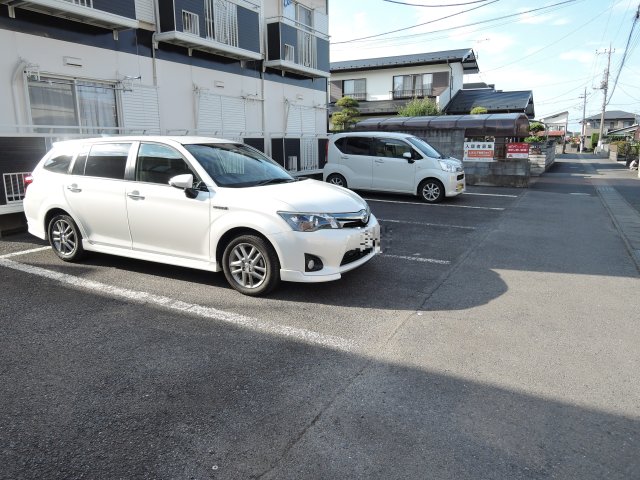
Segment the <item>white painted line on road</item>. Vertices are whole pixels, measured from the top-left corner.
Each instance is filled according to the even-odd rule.
[[[518,198],[518,195],[504,194],[497,194],[479,193],[465,192],[464,194],[465,196],[469,195],[482,196],[500,197],[513,198]]]
[[[378,218],[378,221],[386,223],[396,223],[417,225],[424,226],[442,227],[449,228],[454,228],[471,230],[475,230],[477,227],[463,226],[458,225],[442,224],[412,221],[396,220]]]
[[[581,196],[592,196],[588,193],[572,192],[571,191],[570,195]]]
[[[363,198],[368,202],[395,203],[393,204],[406,204],[426,206],[432,206],[458,208],[489,210],[502,211],[506,208],[494,207],[468,206],[464,205],[456,205],[444,203],[432,204],[421,202],[398,201],[390,200],[384,200],[368,198]]]
[[[429,258],[410,256],[391,255],[385,254],[381,254],[382,257],[398,259],[426,263],[442,264],[443,265],[450,264],[451,262],[446,260],[442,260]]]
[[[149,304],[199,316],[205,318],[219,321],[260,332],[290,338],[341,351],[350,351],[356,348],[356,344],[350,340],[340,337],[321,334],[313,331],[261,321],[253,318],[200,305],[188,303],[168,297],[117,287],[30,265],[25,264],[4,258],[0,258],[0,266],[35,275],[79,288],[86,289],[141,304]]]
[[[0,256],[0,260],[2,258],[9,258],[22,255],[39,252],[42,251],[49,250],[52,248],[49,246],[45,247],[37,248],[32,249],[15,252],[7,254]]]

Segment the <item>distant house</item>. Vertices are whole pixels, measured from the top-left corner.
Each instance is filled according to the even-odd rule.
[[[344,96],[348,96],[358,100],[360,113],[364,117],[393,115],[410,100],[416,98],[432,98],[442,110],[463,86],[463,76],[479,72],[475,55],[472,49],[455,50],[408,55],[337,62],[330,63],[330,99],[329,112],[330,116],[336,109],[335,102]]]
[[[603,131],[605,135],[609,133],[609,131],[630,127],[639,122],[640,116],[632,113],[616,110],[606,111],[604,117],[604,126]],[[594,133],[599,133],[601,114],[598,114],[585,118],[586,127],[585,130],[585,135],[588,139]]]
[[[464,88],[456,92],[452,99],[444,109],[445,113],[458,115],[469,114],[472,109],[476,107],[483,107],[487,109],[487,113],[524,113],[531,119],[535,117],[533,94],[531,90],[523,91],[505,91],[497,90],[491,85],[483,86],[486,84],[469,84],[473,86],[478,86],[481,88]]]

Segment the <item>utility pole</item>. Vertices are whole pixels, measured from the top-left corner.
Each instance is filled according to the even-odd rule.
[[[579,152],[582,153],[584,149],[585,142],[586,120],[586,99],[587,101],[586,87],[585,87],[583,96],[578,97],[584,99],[583,108],[582,122],[581,126],[580,145]]]
[[[605,112],[607,101],[608,83],[610,66],[610,62],[612,50],[610,45],[608,50],[604,51],[608,54],[607,65],[602,82],[600,87],[603,91],[603,100],[600,123],[598,142],[598,154],[602,148],[603,143],[604,123]]]

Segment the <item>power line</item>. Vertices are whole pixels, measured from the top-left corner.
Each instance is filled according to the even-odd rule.
[[[629,47],[635,27],[640,16],[640,3],[635,14],[632,25],[627,41],[625,48],[619,67],[618,71],[615,78],[613,87],[608,101],[610,101],[615,91],[621,72],[623,68],[629,51]]]
[[[489,0],[478,0],[462,3],[451,4],[441,5],[432,5],[416,4],[403,2],[395,0],[382,0],[384,1],[397,4],[409,6],[418,7],[436,8],[441,7],[463,6],[478,3],[483,3]]]
[[[561,2],[516,13],[471,23],[454,27],[451,27],[418,34],[412,34],[415,36],[422,36],[465,28],[482,24],[519,16],[526,14],[550,9],[554,7],[577,2],[582,2],[586,0],[566,0]],[[439,21],[454,16],[489,5],[489,2],[474,8],[459,12],[451,15],[408,27],[401,28],[396,30],[354,39],[338,42],[332,42],[332,45],[342,44],[361,41],[407,30]],[[407,37],[392,37],[382,40],[385,41]],[[494,0],[492,3],[500,0]]]
[[[433,23],[472,11],[487,6],[491,4],[496,3],[501,0],[493,0],[488,3],[483,3],[483,4],[473,8],[465,10],[430,21],[408,27],[403,28],[379,34],[377,34],[341,42],[332,42],[335,44],[341,44],[364,40],[377,37],[383,36],[391,33],[395,33],[407,30],[421,26]],[[576,1],[574,0],[567,0],[570,1]]]

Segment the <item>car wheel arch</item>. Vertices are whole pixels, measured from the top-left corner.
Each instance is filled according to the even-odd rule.
[[[71,217],[74,221],[80,230],[84,237],[84,233],[78,223],[75,219],[69,212],[64,209],[59,207],[55,207],[48,210],[44,218],[44,230],[48,241],[48,228],[51,221],[55,216],[60,215],[67,215]]]
[[[276,253],[279,262],[283,261],[282,260],[280,252],[276,245],[271,242],[267,236],[258,230],[250,227],[238,226],[230,229],[220,236],[216,244],[215,257],[216,262],[218,265],[222,265],[222,260],[224,252],[227,246],[233,239],[243,235],[253,235],[262,239],[270,245]]]

